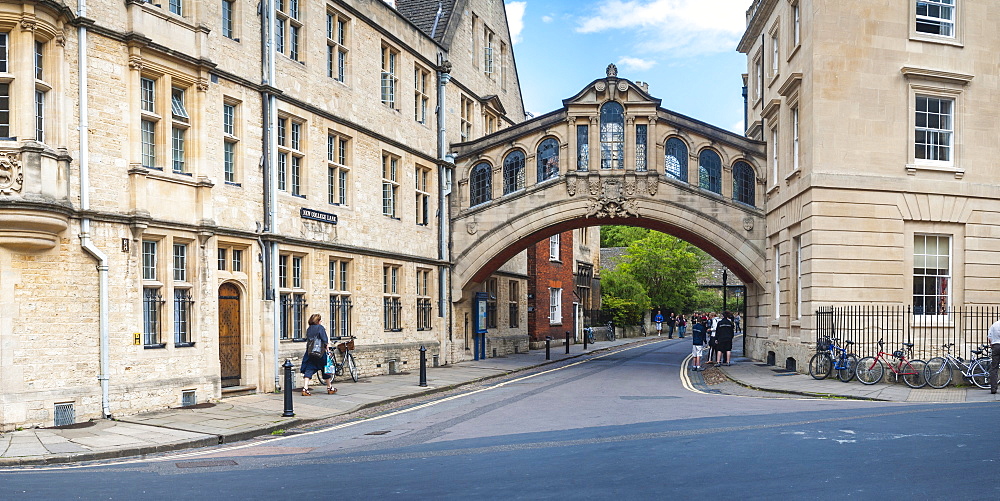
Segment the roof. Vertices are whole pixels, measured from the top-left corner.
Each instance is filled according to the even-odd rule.
[[[444,39],[444,34],[449,23],[456,4],[458,0],[396,0],[396,8],[398,12],[424,33],[438,43],[443,45]]]

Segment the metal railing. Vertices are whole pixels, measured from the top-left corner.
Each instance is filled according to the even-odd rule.
[[[956,356],[968,357],[970,351],[987,342],[987,331],[990,325],[1000,319],[1000,306],[969,306],[944,310],[938,315],[915,315],[912,306],[894,305],[859,305],[861,306],[821,307],[816,311],[816,326],[817,342],[827,336],[853,342],[852,350],[860,357],[875,355],[878,350],[878,340],[884,340],[884,350],[890,352],[900,348],[903,343],[913,343],[913,358],[926,360],[941,353],[943,344],[954,343],[952,351]]]

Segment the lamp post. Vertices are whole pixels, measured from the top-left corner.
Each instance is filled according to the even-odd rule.
[[[727,295],[728,287],[727,283],[728,279],[728,274],[727,269],[724,269],[722,275],[723,302],[722,311],[723,312],[727,311]]]

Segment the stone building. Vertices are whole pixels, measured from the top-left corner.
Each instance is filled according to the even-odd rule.
[[[997,280],[1000,275],[1000,201],[996,167],[990,165],[997,152],[995,119],[1000,113],[996,56],[1000,35],[993,27],[1000,21],[1000,10],[992,0],[901,0],[897,1],[839,0],[755,0],[747,12],[747,29],[737,49],[747,55],[747,136],[767,142],[766,191],[766,285],[756,311],[751,311],[748,348],[757,359],[776,352],[778,359],[795,358],[803,368],[815,338],[815,311],[822,306],[872,304],[910,306],[914,325],[944,318],[949,309],[1000,303]]]
[[[446,363],[469,356],[450,305],[447,197],[453,184],[447,145],[475,139],[525,119],[503,1],[248,0],[143,2],[138,0],[73,2],[43,0],[0,3],[0,429],[64,423],[209,400],[233,391],[274,391],[283,361],[301,357],[307,317],[320,312],[331,335],[357,335],[362,373],[369,376],[414,364],[421,344]],[[497,271],[526,290],[524,253]],[[500,327],[490,334],[527,343],[523,327]]]

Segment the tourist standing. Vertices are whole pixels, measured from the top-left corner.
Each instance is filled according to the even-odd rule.
[[[684,315],[680,315],[677,320],[678,332],[680,338],[684,338],[686,333],[687,327],[688,322]]]
[[[706,332],[707,328],[705,318],[694,315],[692,318],[692,341],[693,345],[692,352],[692,363],[691,370],[696,371],[700,371],[704,370],[701,363],[704,346],[706,339]]]
[[[716,325],[715,333],[716,341],[716,364],[728,366],[732,364],[730,360],[733,340],[735,333],[735,327],[732,319],[733,316],[731,312],[726,311]]]
[[[676,318],[673,312],[671,312],[666,320],[668,332],[668,339],[672,339],[676,322]]]
[[[664,321],[664,318],[660,310],[657,310],[656,314],[653,319],[656,326],[657,336],[661,336],[662,332],[662,325]]]

